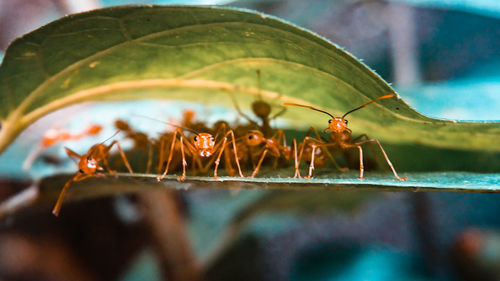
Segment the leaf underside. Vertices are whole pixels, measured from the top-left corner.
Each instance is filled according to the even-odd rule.
[[[229,104],[228,94],[236,96],[244,108],[258,95],[276,100],[316,105],[337,115],[367,101],[394,91],[385,81],[351,55],[319,36],[280,20],[259,13],[225,8],[176,6],[125,6],[108,8],[65,17],[16,40],[8,49],[0,69],[0,116],[3,128],[0,134],[0,151],[4,150],[25,127],[48,113],[67,105],[91,100],[155,98],[196,100],[200,102]],[[498,139],[500,128],[499,123],[460,123],[431,119],[417,113],[401,100],[384,100],[351,115],[352,130],[395,143],[417,143],[439,147],[493,151],[500,151]],[[311,125],[321,128],[325,127],[327,116],[303,109],[292,108],[282,117],[294,120],[293,126],[304,128]],[[261,90],[257,88],[256,69],[262,72]]]

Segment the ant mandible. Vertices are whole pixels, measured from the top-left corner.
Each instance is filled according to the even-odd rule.
[[[366,140],[357,142],[351,139],[351,135],[352,131],[347,127],[348,121],[344,118],[349,114],[379,100],[391,98],[397,96],[394,94],[389,94],[377,98],[351,110],[346,113],[341,117],[336,117],[325,111],[310,106],[292,103],[283,103],[284,106],[294,106],[303,107],[324,113],[333,118],[329,120],[329,126],[324,131],[330,130],[330,142],[324,142],[320,140],[308,137],[304,138],[304,148],[306,142],[309,141],[318,144],[313,146],[312,157],[315,155],[315,149],[318,147],[324,147],[328,150],[328,147],[335,147],[343,149],[356,148],[359,150],[360,167],[360,179],[364,179],[363,151],[361,145],[371,142],[377,143],[386,161],[390,167],[395,177],[401,181],[407,180],[407,177],[399,177],[386,153],[377,139],[373,138],[369,138],[366,134],[362,134],[358,139],[365,136]],[[308,177],[312,177],[312,171],[314,168],[314,159],[312,158]]]
[[[107,158],[112,147],[116,144],[122,158],[129,172],[133,175],[133,172],[127,159],[122,149],[117,140],[114,140],[111,144],[107,145],[103,144],[108,140],[102,142],[91,147],[86,154],[80,155],[77,153],[66,147],[65,148],[67,154],[78,166],[79,170],[73,177],[66,182],[60,193],[57,201],[52,211],[55,216],[58,216],[60,211],[65,193],[70,184],[73,182],[81,181],[91,177],[101,177],[106,176],[102,172],[104,171],[103,167],[98,162],[102,162],[110,174],[113,174],[117,172],[110,169]],[[111,138],[115,136],[120,131],[117,131]]]

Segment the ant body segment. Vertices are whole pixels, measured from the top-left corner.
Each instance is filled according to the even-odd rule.
[[[65,184],[60,193],[57,201],[52,211],[55,216],[58,216],[60,211],[65,193],[67,189],[72,182],[80,181],[92,177],[102,177],[106,175],[100,172],[104,171],[103,167],[98,162],[102,162],[107,171],[112,174],[116,173],[116,171],[110,169],[107,158],[112,147],[116,145],[124,163],[131,174],[134,174],[127,159],[122,149],[117,140],[115,140],[108,145],[105,145],[104,142],[92,146],[85,154],[81,155],[65,147],[66,153],[78,166],[78,172],[70,179]],[[113,138],[119,131],[112,136]]]
[[[359,151],[360,175],[360,179],[364,179],[363,149],[362,149],[361,145],[372,142],[376,143],[380,149],[386,161],[396,178],[401,181],[407,180],[407,177],[399,177],[388,157],[378,140],[374,138],[370,138],[365,134],[364,134],[357,138],[351,140],[351,135],[352,131],[347,127],[348,122],[345,118],[345,116],[370,104],[380,100],[395,97],[395,94],[389,94],[377,98],[351,110],[346,113],[341,117],[336,117],[325,111],[310,106],[291,103],[284,103],[283,106],[294,106],[303,107],[324,113],[330,116],[332,118],[327,122],[329,123],[328,127],[324,129],[325,132],[330,130],[330,141],[326,142],[320,139],[317,139],[306,136],[303,143],[304,145],[301,150],[300,155],[302,154],[307,142],[310,142],[312,147],[311,162],[309,170],[308,178],[312,177],[312,172],[314,168],[314,162],[315,150],[318,148],[325,148],[326,151],[330,147],[344,149],[357,148]],[[363,137],[366,139],[362,141],[355,141]]]

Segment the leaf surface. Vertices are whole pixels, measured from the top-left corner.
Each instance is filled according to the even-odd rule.
[[[0,135],[0,151],[4,150],[25,127],[48,113],[71,104],[92,100],[156,98],[194,100],[200,102],[230,104],[229,94],[236,96],[242,107],[252,102],[257,95],[286,102],[295,102],[317,106],[335,115],[339,115],[374,98],[395,92],[390,86],[371,70],[348,53],[324,39],[308,31],[260,13],[224,8],[176,6],[123,6],[103,9],[65,17],[16,40],[8,49],[0,69],[0,117],[2,124]],[[353,131],[367,134],[395,143],[418,143],[432,146],[472,150],[500,151],[498,139],[500,128],[499,123],[473,123],[445,121],[428,118],[414,111],[401,100],[394,99],[382,101],[350,115]],[[325,127],[328,118],[320,113],[298,108],[290,108],[283,117],[294,120],[293,126],[304,128],[308,126]],[[262,72],[261,90],[256,80],[256,69]]]

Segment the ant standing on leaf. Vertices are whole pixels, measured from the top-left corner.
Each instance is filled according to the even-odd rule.
[[[240,176],[244,177],[238,160],[237,153],[236,143],[234,134],[232,130],[227,130],[225,123],[221,123],[220,127],[217,129],[217,133],[215,137],[210,133],[199,133],[191,129],[171,124],[168,124],[176,127],[173,135],[166,167],[162,175],[157,177],[157,180],[160,181],[165,177],[168,172],[175,150],[177,140],[179,141],[182,160],[182,176],[178,177],[179,182],[185,180],[187,163],[185,150],[185,148],[192,158],[193,163],[197,165],[201,173],[206,173],[211,165],[215,162],[214,174],[214,178],[218,178],[217,172],[221,157],[228,143],[227,139],[230,135],[232,139],[231,141],[233,148],[233,152]],[[195,135],[188,141],[182,130],[187,130],[193,132]],[[216,141],[221,131],[222,133],[222,142]],[[204,165],[201,163],[203,158],[209,161]],[[230,163],[226,162],[226,166]]]
[[[114,135],[101,143],[92,146],[86,154],[81,155],[65,147],[66,152],[71,159],[78,165],[79,170],[73,177],[66,182],[60,193],[52,212],[56,216],[58,216],[60,211],[65,193],[67,189],[72,182],[80,181],[92,177],[103,177],[106,175],[102,173],[104,170],[100,163],[101,161],[110,174],[116,173],[116,171],[110,169],[107,158],[109,157],[109,153],[112,147],[116,144],[124,163],[128,169],[129,173],[134,174],[127,159],[122,149],[117,140],[115,140],[108,145],[103,144],[108,140],[120,132],[118,130]]]
[[[391,98],[397,96],[394,94],[389,94],[377,98],[351,110],[346,113],[341,117],[336,117],[325,111],[310,106],[291,103],[284,103],[285,106],[294,106],[303,107],[324,113],[333,118],[329,120],[329,126],[324,131],[330,130],[330,142],[325,142],[321,139],[317,139],[306,136],[304,140],[304,146],[302,147],[301,154],[307,142],[313,142],[311,160],[308,178],[312,177],[312,172],[314,168],[314,163],[315,149],[324,147],[326,151],[329,147],[333,147],[343,149],[356,148],[359,150],[360,172],[360,179],[364,179],[363,151],[361,145],[372,142],[377,143],[386,161],[397,179],[401,181],[407,180],[407,177],[399,177],[396,172],[386,153],[377,139],[371,138],[371,139],[364,133],[359,138],[351,139],[351,135],[352,131],[347,127],[348,122],[344,117],[349,114],[379,100]],[[355,141],[363,137],[367,139],[363,141]]]

